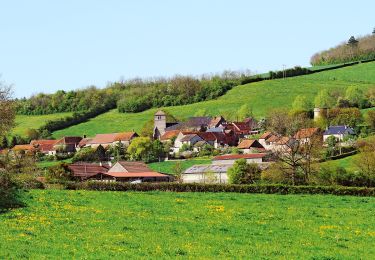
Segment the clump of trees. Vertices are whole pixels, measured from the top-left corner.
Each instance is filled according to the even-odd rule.
[[[344,63],[365,60],[370,60],[375,59],[375,34],[373,33],[372,35],[368,35],[363,37],[356,38],[352,35],[347,42],[342,43],[337,46],[327,50],[317,53],[313,55],[310,61],[312,65],[317,66],[322,65],[326,65]]]
[[[261,170],[257,164],[253,163],[248,164],[246,160],[244,159],[240,159],[236,161],[235,160],[234,166],[228,169],[228,173],[229,183],[234,184],[252,184],[259,180],[261,175]]]

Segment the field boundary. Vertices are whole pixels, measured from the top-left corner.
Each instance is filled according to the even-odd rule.
[[[186,183],[147,183],[135,184],[116,182],[87,181],[78,183],[74,182],[66,183],[65,188],[69,190],[86,190],[109,191],[139,191],[143,192],[154,191],[177,192],[220,192],[243,193],[253,193],[276,194],[311,194],[347,196],[360,196],[375,197],[375,188],[359,187],[329,186],[297,186],[273,184],[263,185],[242,185],[220,184],[208,184]]]

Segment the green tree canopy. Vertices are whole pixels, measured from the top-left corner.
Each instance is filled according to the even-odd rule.
[[[335,101],[333,97],[332,97],[327,89],[324,89],[320,91],[315,98],[314,102],[315,106],[315,107],[322,108],[328,108],[332,107],[335,103]]]
[[[292,111],[295,112],[307,112],[311,110],[312,110],[313,106],[312,101],[311,103],[310,99],[307,99],[307,97],[303,95],[297,95],[292,105]]]
[[[229,182],[232,184],[250,184],[260,179],[261,170],[260,169],[257,164],[251,163],[253,164],[248,164],[246,160],[244,159],[240,159],[236,161],[235,162],[233,166],[234,167],[229,168],[228,171]]]
[[[245,118],[252,117],[253,113],[252,114],[252,109],[246,104],[245,104],[241,106],[237,113],[238,120],[244,120]]]
[[[349,86],[346,90],[345,97],[350,103],[350,104],[354,106],[358,106],[364,98],[364,94],[363,91],[356,86]]]

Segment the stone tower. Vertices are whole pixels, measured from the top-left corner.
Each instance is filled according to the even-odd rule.
[[[165,112],[164,112],[160,110],[154,114],[154,137],[155,139],[159,139],[165,132],[165,130],[167,126],[167,120]]]
[[[327,117],[328,108],[327,110],[327,108],[314,108],[314,120],[316,120],[322,117]]]

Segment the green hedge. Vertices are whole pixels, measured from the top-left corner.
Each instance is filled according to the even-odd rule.
[[[73,190],[87,190],[110,191],[159,191],[182,192],[226,192],[249,193],[283,194],[324,194],[341,195],[364,196],[375,196],[375,188],[357,187],[329,186],[299,186],[277,185],[240,185],[218,184],[206,184],[186,183],[182,184],[178,183],[147,183],[135,184],[116,182],[108,183],[97,181],[87,181],[89,182],[72,183],[74,182],[66,183],[66,188]]]

